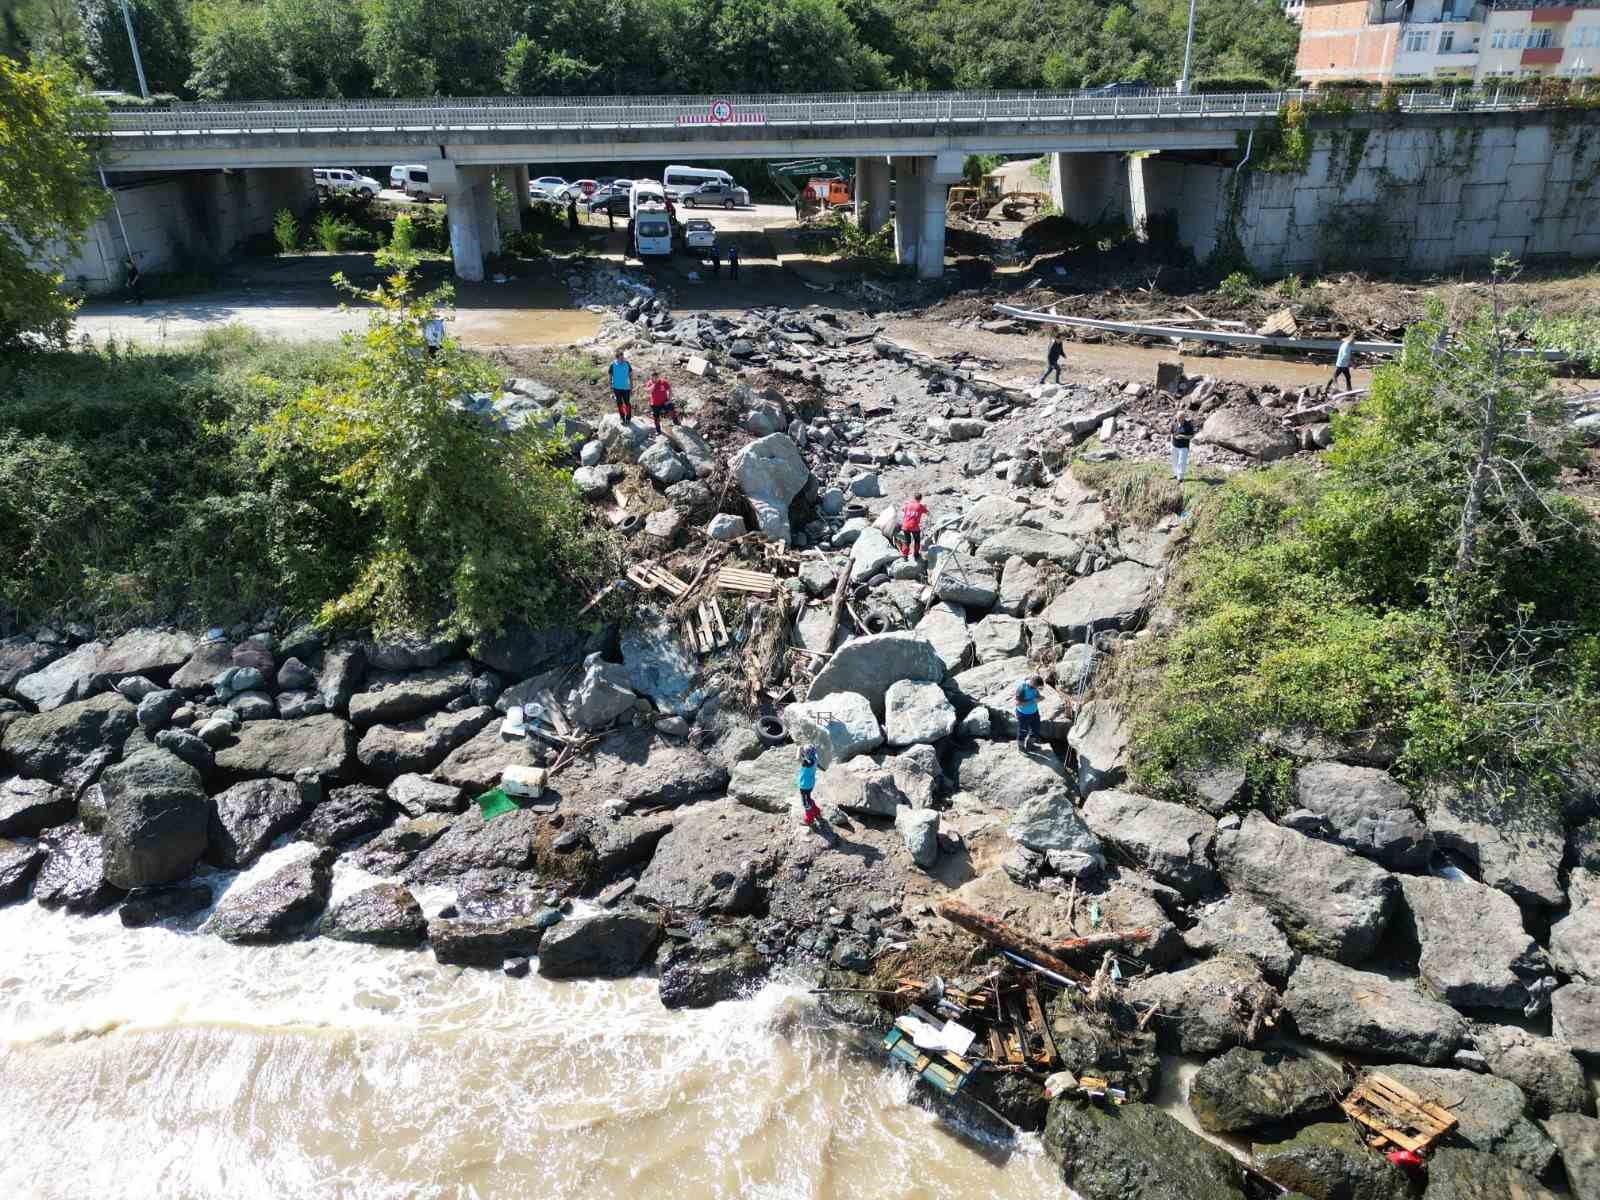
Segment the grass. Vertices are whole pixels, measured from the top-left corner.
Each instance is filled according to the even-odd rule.
[[[1091,439],[1081,447],[1070,468],[1074,479],[1085,487],[1101,493],[1104,501],[1114,512],[1115,519],[1143,528],[1152,527],[1164,517],[1189,511],[1205,496],[1228,478],[1226,473],[1214,468],[1191,468],[1181,486],[1173,479],[1170,466],[1165,463],[1133,462],[1119,459],[1092,463],[1083,454],[1098,447],[1098,439]]]

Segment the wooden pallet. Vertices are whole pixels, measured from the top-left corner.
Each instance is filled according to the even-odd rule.
[[[769,573],[754,571],[742,568],[724,567],[718,570],[717,585],[720,591],[741,592],[770,597],[777,591],[777,577]]]
[[[628,578],[646,592],[659,589],[674,599],[680,599],[689,592],[689,585],[673,574],[654,563],[642,563],[629,568],[627,572]]]
[[[686,614],[682,623],[686,638],[698,653],[705,654],[727,646],[730,639],[718,605],[712,600],[703,600],[696,609]]]
[[[1374,1072],[1365,1076],[1340,1106],[1347,1115],[1370,1131],[1368,1139],[1376,1147],[1385,1142],[1422,1155],[1440,1138],[1457,1127],[1458,1119],[1439,1105],[1423,1098],[1391,1077]]]

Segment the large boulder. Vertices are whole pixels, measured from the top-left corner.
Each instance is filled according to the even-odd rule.
[[[170,686],[174,689],[189,695],[208,691],[217,675],[233,665],[232,653],[234,644],[225,639],[206,640],[197,645],[191,656],[171,677]]]
[[[901,791],[893,769],[886,765],[882,754],[869,757],[861,757],[822,772],[818,777],[814,800],[820,807],[839,807],[850,814],[894,818],[907,799]],[[792,809],[797,800],[792,792],[787,808]]]
[[[665,1008],[705,1008],[720,1002],[742,998],[766,972],[765,960],[736,928],[712,928],[699,933],[688,941],[674,941],[662,959],[659,980],[659,996]]]
[[[397,673],[422,671],[438,667],[460,650],[460,640],[451,637],[421,634],[391,634],[380,638],[363,640],[360,644],[367,665],[375,671]]]
[[[1334,762],[1316,762],[1300,768],[1295,777],[1296,800],[1300,808],[1321,816],[1332,830],[1332,840],[1394,869],[1415,870],[1425,866],[1433,848],[1430,835],[1415,811],[1407,791],[1383,770]]]
[[[349,704],[366,674],[367,664],[365,652],[359,642],[341,642],[325,652],[317,683],[317,694],[328,713],[341,714],[346,712]]]
[[[37,871],[33,894],[35,901],[45,908],[61,908],[74,913],[90,914],[100,911],[123,897],[126,892],[105,878],[105,856],[101,836],[74,824],[46,831],[39,844],[46,852],[46,858]]]
[[[1219,873],[1231,891],[1257,901],[1282,921],[1296,947],[1354,965],[1372,955],[1395,907],[1399,889],[1390,873],[1342,848],[1275,825],[1259,813],[1250,814],[1239,829],[1220,831],[1213,851]]]
[[[676,815],[673,830],[661,839],[635,890],[639,899],[678,912],[698,914],[717,913],[736,915],[756,912],[763,899],[763,881],[777,863],[782,848],[795,828],[797,817],[781,818],[757,812],[727,799],[698,804]]]
[[[1081,795],[1087,796],[1099,789],[1115,786],[1125,777],[1129,740],[1129,731],[1120,709],[1108,700],[1091,700],[1082,705],[1068,734],[1068,743],[1076,755],[1078,764],[1078,789]]]
[[[999,582],[994,568],[980,559],[950,550],[940,556],[931,581],[935,595],[939,600],[981,610],[991,608],[997,601],[999,594]]]
[[[510,915],[492,919],[437,918],[427,924],[427,933],[437,962],[444,964],[498,968],[507,958],[532,956],[537,953],[545,934],[553,924],[549,916],[534,913]]]
[[[71,793],[42,779],[12,778],[0,779],[0,838],[36,837],[45,829],[69,822],[75,814],[78,806]]]
[[[1239,954],[1257,963],[1268,978],[1276,982],[1286,981],[1298,959],[1276,918],[1262,906],[1244,897],[1229,895],[1199,912],[1197,922],[1183,934],[1184,943],[1189,950],[1200,955],[1227,953]]]
[[[1366,1146],[1349,1119],[1310,1125],[1284,1140],[1253,1145],[1252,1161],[1260,1172],[1295,1197],[1305,1197],[1309,1200],[1412,1200],[1413,1190],[1403,1171]]]
[[[394,815],[384,789],[368,784],[354,784],[332,789],[322,801],[315,805],[301,827],[301,838],[319,845],[333,847],[382,829]]]
[[[638,464],[656,486],[663,489],[692,478],[694,473],[690,465],[676,453],[670,443],[664,440],[654,441],[639,457]]]
[[[1398,876],[1404,901],[1401,911],[1421,948],[1419,976],[1440,998],[1455,1007],[1488,1007],[1520,1009],[1529,1001],[1525,983],[1547,972],[1545,956],[1523,927],[1520,908],[1507,894],[1471,880],[1454,881],[1433,876]]]
[[[208,859],[216,865],[229,868],[246,867],[255,861],[277,837],[295,827],[310,809],[315,793],[309,793],[294,781],[272,778],[241,781],[211,798],[208,840]]]
[[[1085,547],[1078,540],[1056,532],[1017,525],[998,530],[981,541],[975,552],[978,558],[988,563],[1003,566],[1014,556],[1030,564],[1046,561],[1058,564],[1073,564],[1079,559]]]
[[[1083,819],[1100,841],[1115,846],[1157,879],[1181,891],[1187,899],[1195,899],[1216,889],[1218,882],[1210,857],[1216,833],[1216,822],[1203,813],[1177,804],[1110,789],[1094,792],[1083,805]]]
[[[1543,1121],[1543,1127],[1558,1147],[1565,1172],[1576,1200],[1600,1200],[1600,1121],[1577,1113],[1563,1112]]]
[[[850,555],[852,562],[852,578],[863,582],[884,571],[901,557],[900,551],[878,529],[869,526],[861,532],[851,548]]]
[[[208,800],[198,770],[166,751],[152,747],[106,769],[100,783],[107,810],[103,834],[106,879],[116,886],[128,890],[172,882],[187,875],[207,849]]]
[[[1550,930],[1549,945],[1550,962],[1564,974],[1593,983],[1600,983],[1600,903],[1591,902],[1579,905],[1566,916],[1553,923]]]
[[[1157,1013],[1153,1023],[1160,1048],[1165,1052],[1184,1054],[1211,1054],[1258,1040],[1265,1027],[1252,1031],[1253,1014],[1271,1015],[1277,1004],[1277,993],[1266,982],[1255,964],[1242,956],[1220,955],[1177,971],[1151,973],[1132,981],[1127,990],[1128,1001],[1141,1010],[1154,1005]]]
[[[464,807],[465,799],[461,787],[438,782],[419,774],[406,774],[392,781],[387,788],[387,797],[408,817],[419,817],[430,814],[459,812]]]
[[[1043,1139],[1046,1152],[1059,1167],[1063,1183],[1083,1200],[1243,1200],[1242,1168],[1229,1154],[1188,1129],[1155,1105],[1136,1103],[1103,1106],[1064,1096],[1052,1102]]]
[[[1430,1156],[1426,1200],[1557,1200],[1556,1196],[1525,1170],[1492,1154],[1446,1146]]]
[[[1018,810],[1027,802],[1036,800],[1054,805],[1062,800],[1071,809],[1072,785],[1066,772],[1057,758],[1050,754],[1023,754],[1007,743],[984,741],[969,745],[957,745],[953,771],[957,788],[970,793],[991,807]]]
[[[406,882],[438,883],[453,882],[473,871],[513,871],[533,865],[537,847],[545,831],[544,819],[532,809],[518,809],[485,822],[478,807],[473,805],[452,820],[448,829],[420,851],[401,874]]]
[[[621,664],[606,662],[598,652],[588,656],[584,663],[584,674],[576,690],[570,713],[573,722],[586,729],[601,729],[613,723],[633,709],[636,695],[629,688],[629,676]]]
[[[906,679],[930,682],[940,682],[945,672],[944,662],[926,639],[912,632],[897,631],[852,639],[839,649],[813,680],[807,695],[808,701],[817,701],[839,693],[854,692],[866,697],[880,722],[885,714],[885,699],[888,688],[897,681]]]
[[[727,770],[685,742],[664,736],[647,726],[620,729],[601,738],[591,755],[574,761],[550,783],[564,798],[571,797],[594,807],[605,809],[673,806],[724,790],[729,778]]]
[[[1008,659],[1026,653],[1026,640],[1024,623],[1016,617],[995,613],[985,618],[971,628],[975,659],[980,664]]]
[[[885,701],[885,732],[887,744],[897,748],[920,744],[934,744],[953,734],[956,723],[956,711],[942,689],[937,683],[901,679],[889,687]]]
[[[1594,1102],[1586,1084],[1583,1069],[1571,1051],[1551,1038],[1539,1036],[1519,1027],[1474,1022],[1471,1028],[1471,1041],[1484,1058],[1491,1073],[1517,1084],[1528,1098],[1532,1112],[1541,1117],[1555,1113],[1593,1111]]]
[[[299,935],[321,914],[331,890],[331,869],[336,852],[299,841],[264,855],[254,867],[233,882],[201,929],[235,944],[263,944],[288,940]]]
[[[1129,561],[1123,561],[1074,582],[1044,609],[1043,616],[1058,636],[1069,642],[1081,642],[1094,633],[1132,628],[1148,602],[1156,571]]]
[[[1591,1067],[1600,1066],[1600,985],[1573,982],[1555,990],[1551,996],[1552,1033],[1557,1041],[1566,1046],[1583,1062]]]
[[[794,441],[784,433],[773,433],[749,443],[729,460],[730,472],[749,502],[760,530],[766,537],[787,544],[791,538],[788,506],[805,486],[811,475]]]
[[[471,669],[464,663],[405,673],[385,673],[369,677],[367,689],[351,696],[348,705],[349,718],[359,727],[410,720],[436,711],[466,692],[472,681]]]
[[[473,794],[482,793],[498,783],[505,768],[509,766],[532,767],[544,765],[544,744],[531,737],[509,737],[501,734],[499,722],[491,722],[465,743],[454,750],[434,769],[433,776],[436,780]]]
[[[918,622],[914,631],[929,643],[949,674],[959,672],[966,663],[971,651],[971,637],[964,608],[940,601],[930,606]]]
[[[320,935],[338,940],[385,946],[414,947],[421,942],[427,930],[427,923],[417,900],[408,888],[393,883],[379,882],[347,894],[332,903],[323,916],[319,929]]]
[[[1363,1054],[1383,1055],[1426,1065],[1448,1062],[1467,1031],[1466,1020],[1446,1005],[1423,995],[1413,983],[1359,970],[1309,954],[1296,967],[1284,996],[1284,1008],[1293,1018],[1301,1034],[1319,1043]]]
[[[1027,614],[1033,605],[1040,602],[1043,574],[1037,565],[1029,562],[1020,556],[1013,556],[1005,561],[1001,574],[999,595],[996,604],[996,611],[1019,618]]]
[[[246,723],[238,732],[233,743],[218,750],[215,757],[217,770],[235,778],[272,776],[290,779],[304,772],[325,778],[343,778],[355,763],[356,738],[353,728],[345,721],[331,713],[294,720],[265,720]]]
[[[1528,1114],[1526,1096],[1510,1081],[1465,1070],[1436,1068],[1402,1064],[1381,1067],[1382,1072],[1416,1093],[1437,1102],[1446,1103],[1459,1122],[1451,1141],[1496,1156],[1537,1177],[1544,1178],[1555,1160],[1555,1145]]]
[[[511,625],[497,633],[482,635],[470,648],[471,655],[477,661],[511,679],[525,679],[558,664],[577,660],[581,655],[588,637],[583,630],[565,625],[554,628],[534,628],[524,625]]]
[[[356,749],[357,759],[366,770],[385,779],[428,771],[437,766],[449,753],[470,740],[487,725],[498,719],[494,710],[486,705],[453,712],[435,713],[423,720],[411,721],[401,725],[374,724],[363,733]]]
[[[1281,426],[1271,415],[1253,406],[1231,406],[1218,409],[1207,418],[1195,440],[1199,443],[1217,445],[1263,462],[1273,461],[1293,455],[1300,447],[1299,439]]]
[[[105,647],[101,642],[87,642],[62,657],[54,659],[40,669],[17,679],[11,689],[18,697],[29,702],[41,713],[49,712],[63,705],[88,698],[97,688],[99,677],[95,668]]]
[[[766,750],[754,758],[734,762],[728,781],[728,796],[737,803],[767,814],[799,813],[799,800],[797,786],[798,763],[794,747],[775,747]],[[829,772],[819,772],[819,786]]]
[[[884,741],[884,733],[867,697],[851,692],[836,692],[823,699],[788,705],[783,711],[782,718],[785,730],[796,745],[812,744],[817,747],[819,767],[826,769],[877,749]]]
[[[913,863],[924,869],[930,869],[938,862],[939,848],[939,814],[936,810],[902,807],[897,809],[894,819],[897,830],[901,835]]]
[[[1202,1065],[1190,1083],[1188,1103],[1198,1122],[1208,1132],[1222,1134],[1238,1133],[1338,1115],[1337,1097],[1344,1088],[1341,1074],[1323,1062],[1280,1049],[1262,1050],[1236,1047]]]
[[[12,903],[26,898],[31,884],[45,856],[45,848],[35,843],[27,843],[0,838],[0,905]]]
[[[539,947],[538,972],[548,978],[619,977],[635,971],[654,950],[662,935],[664,922],[659,914],[635,910],[619,910],[564,920],[547,931]]]
[[[187,661],[195,650],[195,640],[183,632],[136,629],[122,635],[100,652],[95,663],[95,674],[102,685],[111,686],[126,676],[145,676],[165,678]]]
[[[136,727],[136,707],[113,691],[11,721],[0,734],[0,746],[21,773],[60,785],[74,799],[119,755],[124,740]]]
[[[694,690],[698,662],[676,631],[676,625],[663,617],[657,625],[636,625],[622,633],[619,645],[628,688],[651,699],[658,710],[692,718],[705,694]]]
[[[1441,787],[1426,797],[1425,820],[1436,844],[1470,859],[1483,883],[1506,892],[1523,905],[1560,907],[1567,902],[1558,874],[1566,849],[1566,834],[1558,809],[1539,796],[1516,792],[1506,795],[1467,792]]]
[[[0,695],[11,692],[22,678],[39,671],[66,653],[65,646],[36,641],[24,635],[0,639]]]

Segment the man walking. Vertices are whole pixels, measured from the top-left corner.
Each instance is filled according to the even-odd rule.
[[[1336,353],[1334,372],[1328,386],[1331,390],[1342,374],[1345,384],[1345,391],[1354,390],[1350,369],[1353,358],[1353,345],[1355,338],[1354,333],[1350,333],[1341,342]]]
[[[1047,354],[1047,365],[1038,382],[1041,386],[1053,371],[1057,385],[1062,383],[1060,366],[1064,351],[1061,334],[1057,332],[1052,334]]]
[[[661,419],[663,415],[668,415],[674,424],[681,424],[671,397],[671,386],[659,369],[652,373],[648,383],[648,397],[651,415],[656,433],[662,434]]]
[[[1042,676],[1035,674],[1019,682],[1016,686],[1014,694],[1015,704],[1015,715],[1018,729],[1017,744],[1019,751],[1025,752],[1030,749],[1030,743],[1037,743],[1040,734],[1039,691],[1043,684]]]
[[[1196,431],[1186,410],[1180,406],[1175,414],[1170,426],[1171,446],[1171,460],[1174,479],[1181,485],[1184,481],[1190,450],[1190,441]]]
[[[576,235],[579,231],[579,222],[576,198],[569,195],[567,203],[567,220],[569,231]]]
[[[609,376],[619,417],[625,422],[631,423],[632,418],[631,403],[632,369],[621,346],[615,350],[613,361],[610,365]]]
[[[125,260],[126,284],[127,289],[134,303],[139,305],[143,305],[143,300],[140,282],[141,278],[141,273],[131,253]]]
[[[922,493],[918,492],[902,507],[901,524],[901,556],[920,559],[922,546],[921,531],[921,524],[928,511],[922,500]]]
[[[711,269],[711,273],[714,278],[718,277],[720,273],[721,255],[720,249],[714,241],[709,250]]]

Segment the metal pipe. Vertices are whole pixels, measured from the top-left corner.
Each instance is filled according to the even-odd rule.
[[[121,9],[130,43],[132,54],[142,98],[149,100],[149,91],[143,67],[137,38],[129,7],[128,0],[120,0]]]
[[[1196,13],[1196,0],[1189,0],[1187,32],[1182,70],[1182,74],[1178,84],[1178,90],[1181,95],[1187,93],[1195,25]]]

